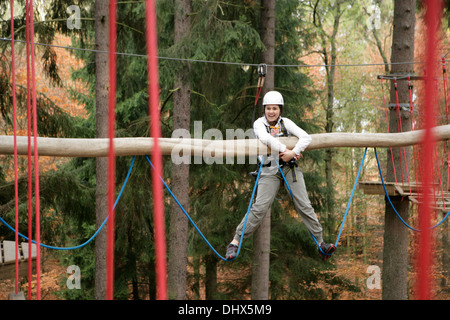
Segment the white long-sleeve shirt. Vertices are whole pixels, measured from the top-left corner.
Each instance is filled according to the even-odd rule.
[[[265,116],[259,118],[255,121],[253,126],[254,132],[257,138],[271,149],[272,154],[286,151],[286,145],[280,142],[278,138],[283,135],[281,124],[282,119],[284,126],[287,131],[288,135],[292,135],[297,136],[298,140],[294,148],[292,149],[297,156],[306,149],[312,140],[311,136],[289,119],[280,116],[275,126],[270,126]],[[269,161],[273,160],[273,155],[265,158],[267,160],[263,162],[267,163]],[[272,161],[272,166],[270,168],[277,170],[277,166]],[[266,173],[273,173],[274,170],[270,170]]]

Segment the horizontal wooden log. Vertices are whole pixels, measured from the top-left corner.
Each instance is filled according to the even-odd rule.
[[[271,153],[269,149],[257,139],[216,140],[175,138],[159,138],[159,146],[163,155],[197,155],[205,157],[228,157],[251,156]],[[307,150],[327,148],[354,147],[372,147],[383,148],[409,146],[421,143],[424,134],[422,130],[399,133],[333,133],[311,134],[312,141]],[[44,156],[69,157],[107,157],[109,148],[109,139],[103,138],[86,139],[82,138],[59,138],[37,137],[39,155]],[[144,155],[151,154],[154,147],[154,138],[134,137],[136,138],[114,138],[114,147],[117,156]],[[14,154],[14,141],[13,136],[0,136],[0,154]],[[450,140],[450,124],[433,128],[433,135],[436,141]],[[28,155],[28,138],[23,136],[17,136],[17,143],[18,155]],[[293,148],[297,141],[297,137],[279,138],[289,148]],[[33,152],[33,138],[31,142]]]

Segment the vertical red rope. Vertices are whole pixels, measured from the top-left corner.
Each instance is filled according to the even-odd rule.
[[[439,14],[440,10],[440,1],[432,0],[426,0],[426,10],[425,19],[427,28],[426,45],[426,61],[427,79],[425,83],[425,133],[423,139],[424,156],[423,161],[424,166],[423,185],[424,192],[423,197],[423,205],[420,211],[419,220],[420,229],[423,230],[419,235],[419,248],[417,264],[418,272],[418,280],[417,287],[418,299],[425,300],[431,297],[430,281],[431,265],[431,232],[430,228],[431,222],[431,203],[433,168],[433,161],[432,157],[428,156],[433,154],[434,144],[432,133],[432,128],[434,125],[434,111],[433,107],[434,98],[433,96],[435,92],[434,86],[436,54],[437,52],[436,47],[438,24],[440,20]]]
[[[28,245],[29,255],[27,256],[31,257],[32,251],[32,247],[31,243],[32,239],[32,226],[33,216],[32,193],[32,163],[31,140],[31,97],[30,90],[31,74],[30,67],[31,69],[30,52],[30,42],[29,38],[30,34],[29,30],[30,18],[30,7],[29,0],[26,0],[26,49],[27,71],[27,131],[28,143],[27,148],[28,170],[28,231],[29,247]],[[32,296],[31,286],[32,278],[32,259],[28,259],[28,299],[31,300]]]
[[[40,240],[40,202],[39,179],[39,160],[37,139],[38,135],[37,130],[37,109],[36,90],[35,67],[35,58],[34,35],[33,0],[30,0],[30,21],[29,19],[30,27],[31,62],[31,70],[32,92],[33,127],[33,146],[34,148],[33,153],[34,157],[35,199],[35,215],[36,259],[36,299],[41,300],[41,283],[40,279],[41,269]]]
[[[107,201],[108,205],[108,212],[109,216],[107,232],[107,286],[106,290],[107,300],[112,300],[114,293],[114,236],[115,230],[114,226],[115,222],[114,201],[115,187],[115,152],[114,147],[115,125],[116,81],[116,44],[117,40],[116,23],[116,0],[111,0],[109,6],[109,96],[108,131],[109,141],[108,164],[108,197]]]
[[[13,0],[10,0],[11,26],[11,60],[12,68],[11,66],[12,88],[13,112],[13,123],[14,145],[14,171],[15,193],[15,272],[16,270],[15,279],[15,293],[18,294],[19,288],[19,240],[18,231],[19,225],[18,202],[18,183],[17,160],[17,133],[16,120],[17,116],[16,111],[16,95],[15,72],[15,63],[14,28],[14,19],[13,4]]]
[[[258,101],[264,84],[264,81],[265,77],[260,75],[258,79],[257,90],[255,98],[254,106],[256,107]]]
[[[150,131],[153,138],[154,144],[152,155],[152,160],[154,164],[155,170],[152,170],[152,185],[154,208],[154,224],[155,244],[156,270],[157,300],[167,300],[167,280],[166,259],[165,224],[163,198],[163,186],[160,178],[162,175],[162,156],[158,140],[161,135],[159,103],[159,84],[157,48],[156,15],[155,0],[146,0],[146,37],[148,61],[149,104],[150,126]]]

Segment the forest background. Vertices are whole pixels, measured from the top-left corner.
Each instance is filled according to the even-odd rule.
[[[376,76],[389,74],[394,2],[371,0],[352,1],[338,0],[283,0],[276,3],[274,88],[284,94],[286,115],[309,133],[338,132],[387,132],[385,101],[391,82],[379,80]],[[265,49],[260,33],[262,4],[258,1],[192,1],[183,1],[190,4],[190,27],[176,37],[176,1],[157,1],[161,111],[163,137],[170,137],[180,116],[185,118],[192,133],[194,121],[201,121],[203,131],[215,127],[225,134],[226,129],[251,129],[258,76],[257,66]],[[315,245],[294,209],[287,193],[281,189],[271,213],[270,252],[270,299],[381,299],[381,288],[369,281],[375,266],[382,268],[383,235],[385,202],[382,196],[365,195],[357,188],[336,253],[326,262],[321,261]],[[36,42],[55,46],[36,45],[38,120],[39,136],[93,138],[99,135],[98,128],[99,109],[96,95],[100,65],[92,49],[99,49],[95,36],[96,7],[103,1],[35,1]],[[78,245],[89,239],[98,227],[99,193],[98,164],[94,158],[64,158],[40,157],[42,242],[63,247]],[[155,299],[154,249],[150,168],[144,157],[136,157],[133,173],[116,208],[115,299]],[[249,174],[256,166],[247,164],[190,164],[184,182],[188,181],[185,197],[192,218],[213,246],[221,252],[232,238],[235,228],[246,212],[254,180]],[[117,56],[117,137],[144,137],[149,135],[144,1],[118,1],[118,52],[125,53]],[[172,273],[184,273],[185,280],[177,283],[171,297],[190,299],[246,299],[252,296],[253,241],[246,240],[238,260],[229,263],[219,260],[190,225],[185,240],[188,249],[185,263]],[[305,151],[301,164],[310,198],[324,228],[326,240],[334,243],[341,224],[364,150],[353,148]],[[93,242],[77,250],[57,251],[43,248],[44,266],[56,265],[61,272],[55,275],[57,285],[48,289],[47,296],[59,299],[97,299],[105,293],[96,283],[102,270],[96,265],[99,253],[98,243]],[[4,135],[12,135],[11,41],[9,1],[1,1],[0,6],[0,92],[1,128]],[[13,157],[2,155],[0,159],[0,216],[11,224],[14,220],[14,184]],[[439,229],[434,274],[434,296],[438,299],[448,299],[448,264],[441,248],[448,244],[448,224]],[[25,43],[16,42],[18,119],[18,135],[26,135],[26,66]],[[27,157],[19,157],[20,230],[27,230]],[[424,28],[422,3],[417,0],[415,61],[423,61]],[[15,1],[15,39],[25,40],[24,1]],[[175,247],[171,216],[179,217],[180,213],[166,192],[166,212],[169,247]],[[68,265],[80,266],[82,286],[80,290],[67,289]],[[130,166],[131,157],[117,157],[116,187],[119,191]],[[364,180],[379,180],[373,153],[369,152],[361,173]],[[164,178],[168,185],[182,184],[183,175],[174,175],[175,168],[168,157],[164,157]],[[440,54],[449,53],[447,12],[445,8],[441,33]],[[181,92],[187,92],[189,100],[188,115],[182,113],[174,101]],[[0,240],[14,240],[14,233],[0,224]],[[410,234],[411,267],[414,263],[415,235]],[[414,268],[410,268],[409,294],[414,295]],[[420,110],[420,90],[415,88],[414,98]],[[411,203],[412,225],[418,212]],[[379,150],[380,158],[387,159],[387,150]],[[415,67],[416,74],[424,73],[419,62]],[[437,88],[444,97],[442,82],[437,82]],[[21,288],[29,289],[25,278]],[[255,110],[261,115],[260,102]],[[90,49],[83,51],[61,47]],[[439,107],[446,108],[443,98]]]

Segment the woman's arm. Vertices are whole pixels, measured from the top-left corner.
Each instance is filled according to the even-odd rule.
[[[292,150],[297,156],[301,154],[308,146],[311,143],[312,139],[310,135],[305,131],[299,127],[292,121],[290,119],[284,118],[283,117],[283,121],[287,131],[298,138],[298,141],[295,146]]]

